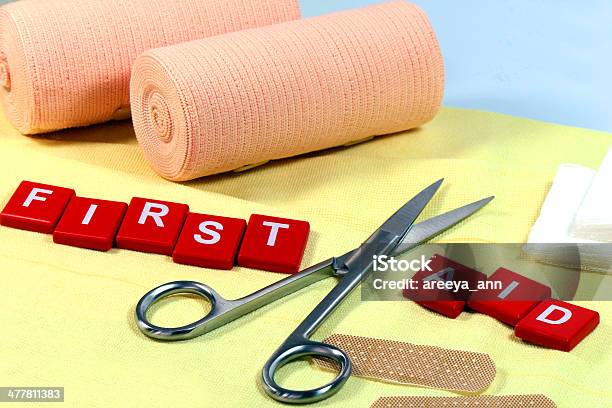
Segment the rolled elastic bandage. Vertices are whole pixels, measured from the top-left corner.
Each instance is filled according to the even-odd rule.
[[[181,181],[237,169],[251,165],[350,143],[370,137],[402,131],[422,125],[434,117],[442,102],[444,78],[443,61],[435,34],[425,14],[418,7],[402,1],[390,3],[223,35],[148,51],[138,59],[134,65],[131,84],[131,97],[133,120],[138,140],[146,157],[154,169],[165,178]]]
[[[21,132],[29,134],[85,125],[129,117],[129,89],[130,69],[137,56],[146,50],[214,35],[286,21],[299,18],[298,0],[33,0],[23,0],[0,7],[0,97],[8,118]]]

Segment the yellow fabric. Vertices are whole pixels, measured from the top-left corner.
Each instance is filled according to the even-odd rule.
[[[149,168],[139,150],[129,123],[114,123],[31,138],[19,135],[0,117],[0,201],[3,206],[22,179],[72,187],[82,196],[128,201],[133,195],[188,203],[193,211],[247,218],[251,212],[310,220],[313,229],[303,264],[308,265],[357,246],[371,231],[409,197],[439,177],[446,177],[445,187],[424,213],[425,218],[494,193],[498,198],[466,223],[439,237],[445,241],[524,242],[559,164],[566,161],[597,167],[612,141],[610,134],[467,110],[444,109],[437,118],[421,129],[350,147],[277,162],[242,174],[226,174],[178,185],[160,178]],[[208,270],[174,264],[169,257],[119,250],[103,253],[52,244],[51,236],[0,227],[0,268],[2,272],[0,385],[66,386],[66,406],[110,407],[115,406],[272,406],[259,387],[259,373],[266,359],[334,284],[333,278],[323,281],[197,339],[175,343],[155,342],[138,333],[133,317],[135,303],[148,289],[167,281],[185,279],[207,282],[228,298],[240,297],[282,277],[276,274],[238,268],[231,271]],[[544,393],[562,407],[611,406],[610,378],[612,363],[610,350],[612,307],[608,302],[586,304],[600,312],[602,322],[594,332],[570,353],[530,346],[513,338],[511,329],[484,315],[466,313],[452,321],[410,303],[361,302],[357,290],[316,334],[318,340],[335,333],[377,337],[489,353],[497,364],[498,374],[487,394]],[[339,394],[319,406],[368,406],[382,395],[453,395],[446,392],[351,378]],[[201,304],[188,299],[160,305],[153,321],[161,323],[183,323],[201,313]],[[282,371],[282,384],[308,386],[319,384],[331,375],[305,364]]]

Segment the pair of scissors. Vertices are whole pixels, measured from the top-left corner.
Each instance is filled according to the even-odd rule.
[[[209,332],[267,304],[331,276],[340,277],[339,282],[271,356],[262,370],[262,383],[267,394],[276,400],[287,403],[312,403],[330,397],[339,390],[351,374],[351,362],[347,354],[338,348],[331,345],[310,340],[311,335],[360,282],[373,270],[373,256],[378,255],[397,255],[416,247],[472,215],[491,201],[493,197],[484,199],[413,225],[417,218],[436,193],[443,181],[439,180],[422,191],[404,205],[366,240],[361,246],[341,256],[329,259],[237,300],[226,300],[209,286],[194,281],[180,281],[168,283],[153,289],[143,296],[136,306],[136,319],[139,329],[150,338],[167,341],[190,339]],[[314,389],[298,391],[284,388],[275,381],[275,372],[281,367],[293,361],[306,357],[316,357],[334,361],[340,368],[337,377],[326,385]],[[181,327],[169,328],[154,325],[147,319],[147,312],[152,305],[163,298],[179,294],[194,294],[210,301],[211,309],[207,316],[193,323]]]

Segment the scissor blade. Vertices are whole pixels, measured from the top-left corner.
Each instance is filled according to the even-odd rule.
[[[381,226],[378,230],[384,230],[398,236],[404,237],[409,229],[433,197],[441,185],[444,179],[440,179],[428,187],[423,190],[415,196],[402,207]]]
[[[469,217],[493,200],[495,196],[486,198],[429,219],[420,223],[414,225],[402,241],[395,249],[392,254],[396,256],[413,248],[429,240]]]

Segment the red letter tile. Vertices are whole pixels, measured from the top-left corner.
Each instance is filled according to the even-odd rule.
[[[117,246],[121,248],[166,255],[171,255],[189,209],[188,205],[162,201],[140,198],[133,198],[129,206],[116,238]]]
[[[564,351],[570,351],[599,324],[600,318],[597,312],[572,304],[558,300],[548,299],[539,304],[524,318],[516,325],[515,332],[516,336],[529,342]]]
[[[504,268],[499,268],[494,274],[489,277],[488,282],[501,282],[502,289],[486,289],[480,290],[472,294],[468,302],[469,307],[481,313],[489,315],[504,323],[514,326],[534,307],[542,300],[551,297],[551,288]]]
[[[292,274],[298,272],[309,235],[310,227],[308,222],[295,220],[285,219],[254,214],[250,218],[238,258],[239,265],[262,270]]]
[[[45,233],[52,233],[54,228],[63,212],[70,199],[75,195],[75,191],[71,189],[26,181],[22,181],[3,210],[0,214],[0,224],[15,228]]]
[[[103,251],[107,251],[112,248],[115,235],[127,208],[127,203],[78,197],[74,197],[68,205],[53,234],[53,239],[56,243]]]
[[[405,289],[403,292],[404,297],[410,299],[427,308],[451,318],[456,318],[464,309],[466,301],[469,297],[470,291],[469,289],[461,288],[462,282],[466,282],[470,289],[475,289],[480,281],[486,281],[487,278],[485,274],[453,261],[436,253],[430,260],[429,269],[420,271],[411,278],[418,283],[419,289],[415,290]],[[444,288],[424,289],[423,284],[428,281],[440,281],[444,282],[451,281],[460,284],[458,291],[451,290]]]
[[[236,254],[246,226],[246,221],[242,219],[231,218],[200,214],[190,213],[187,218],[173,253],[173,260],[178,263],[210,268],[228,270],[233,268]]]

